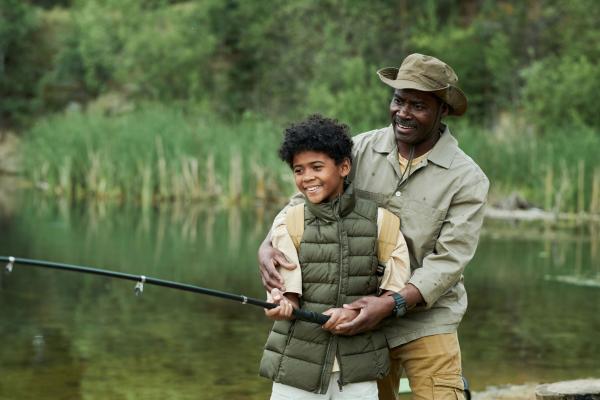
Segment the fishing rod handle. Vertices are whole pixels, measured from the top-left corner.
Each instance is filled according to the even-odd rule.
[[[330,316],[329,316],[311,311],[309,311],[302,309],[293,309],[293,315],[298,319],[319,324],[320,325],[325,324],[329,320]]]

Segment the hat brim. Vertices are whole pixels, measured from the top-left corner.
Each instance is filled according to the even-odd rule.
[[[450,106],[449,115],[461,116],[467,111],[467,100],[465,95],[458,87],[450,85],[435,87],[427,86],[421,83],[410,80],[400,79],[396,79],[399,69],[397,68],[391,67],[380,69],[377,73],[381,81],[393,88],[398,89],[410,89],[433,93],[435,95]]]

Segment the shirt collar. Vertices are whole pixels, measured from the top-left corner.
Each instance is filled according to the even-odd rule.
[[[444,168],[448,169],[451,165],[454,158],[458,150],[458,144],[457,140],[453,137],[448,127],[446,126],[440,138],[436,143],[429,154],[428,160]]]
[[[427,159],[435,164],[444,168],[449,168],[458,150],[458,142],[452,135],[448,127],[446,126],[440,138],[429,153]],[[386,154],[398,151],[392,126],[391,125],[384,129],[379,140],[373,145],[373,150],[379,153]]]

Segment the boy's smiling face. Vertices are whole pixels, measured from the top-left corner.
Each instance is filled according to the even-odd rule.
[[[345,159],[337,166],[334,160],[325,153],[312,151],[303,151],[294,155],[292,166],[297,187],[311,203],[319,203],[329,201],[333,199],[342,193],[344,188],[344,178],[349,174],[351,166],[349,159]]]

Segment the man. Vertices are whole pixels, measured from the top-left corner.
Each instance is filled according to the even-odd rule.
[[[415,399],[454,399],[462,397],[463,388],[460,350],[456,331],[468,304],[461,274],[475,252],[483,219],[483,210],[489,186],[488,179],[475,162],[462,151],[446,125],[440,121],[447,115],[461,116],[467,109],[467,98],[457,86],[458,79],[451,67],[436,58],[419,54],[410,54],[399,68],[387,68],[377,71],[381,81],[395,89],[390,106],[391,126],[361,134],[355,138],[352,180],[357,194],[373,201],[398,215],[409,250],[412,274],[410,281],[399,293],[380,297],[366,297],[344,306],[361,311],[355,319],[332,328],[333,333],[350,335],[372,329],[383,321],[392,363],[390,375],[378,382],[380,399],[397,399],[399,378],[405,370]],[[272,249],[268,235],[258,252],[263,284],[268,289],[284,285],[274,265],[293,268],[282,256]],[[292,202],[302,201],[297,196]],[[277,217],[282,218],[286,209]]]

